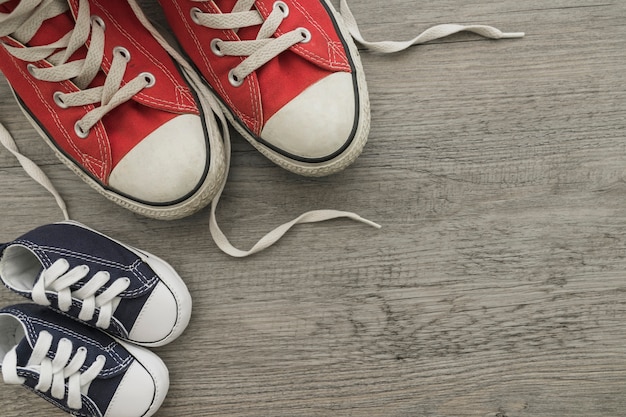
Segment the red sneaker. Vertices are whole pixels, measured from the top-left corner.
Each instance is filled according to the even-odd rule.
[[[60,159],[96,190],[120,205],[146,216],[168,219],[178,218],[191,214],[209,203],[222,183],[225,170],[225,162],[220,133],[207,105],[201,105],[196,90],[179,64],[139,21],[125,0],[11,0],[0,4],[0,69],[8,81],[22,110]]]
[[[357,49],[346,27],[329,1],[266,0],[158,0],[180,45],[218,97],[230,121],[249,142],[275,163],[298,174],[313,176],[327,175],[343,169],[356,159],[365,145],[369,130],[369,102],[364,74]]]

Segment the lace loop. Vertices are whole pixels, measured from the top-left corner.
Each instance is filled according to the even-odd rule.
[[[32,297],[35,302],[41,305],[51,305],[47,295],[51,292],[57,296],[59,309],[66,312],[70,309],[73,299],[80,299],[82,303],[79,319],[86,321],[92,320],[98,310],[99,312],[96,326],[102,328],[109,328],[112,317],[120,301],[119,295],[129,287],[131,281],[127,278],[118,278],[105,290],[96,295],[110,280],[109,272],[103,271],[98,271],[78,289],[72,292],[71,286],[87,277],[90,271],[88,267],[84,265],[78,266],[70,270],[68,260],[60,259],[44,270],[40,278],[35,284],[32,291]]]
[[[229,30],[237,31],[241,28],[261,25],[255,40],[221,41],[219,51],[222,56],[236,56],[245,57],[244,61],[231,71],[232,76],[231,83],[235,86],[241,85],[246,77],[279,55],[293,46],[304,41],[310,40],[310,32],[308,37],[303,37],[302,27],[276,37],[274,37],[283,20],[288,17],[288,9],[284,3],[278,1],[266,20],[256,9],[252,10],[255,5],[255,1],[247,0],[239,0],[231,13],[204,13],[198,8],[193,8],[190,12],[195,23],[214,29]]]
[[[142,90],[153,83],[140,74],[123,86],[123,80],[127,67],[129,57],[113,51],[112,63],[102,87],[88,88],[100,70],[104,57],[104,38],[105,28],[97,19],[90,16],[89,0],[80,0],[74,29],[58,40],[48,45],[32,47],[17,47],[4,45],[8,52],[19,59],[28,62],[37,62],[45,59],[52,65],[48,67],[33,66],[31,73],[38,80],[53,82],[72,80],[80,91],[71,93],[72,98],[62,101],[66,107],[97,105],[97,107],[89,111],[77,124],[76,134],[80,137],[87,137],[91,128],[95,126],[105,115],[121,104],[126,102]],[[42,1],[24,0],[9,15],[3,15],[3,19],[12,23],[7,28],[3,27],[0,36],[11,35],[23,44],[27,44],[39,29],[46,19],[67,12],[69,5],[65,2],[46,0]],[[90,45],[85,59],[69,61],[75,52],[86,44],[89,39]],[[27,27],[22,29],[20,22]]]
[[[96,378],[103,368],[106,362],[106,358],[100,354],[95,361],[81,374],[80,369],[84,366],[87,358],[87,351],[84,347],[78,348],[72,359],[73,347],[72,342],[67,339],[61,339],[58,344],[52,360],[46,356],[52,347],[53,337],[48,331],[41,331],[29,359],[26,368],[35,371],[40,375],[35,389],[42,392],[50,391],[53,398],[64,400],[67,385],[67,403],[70,408],[78,410],[82,408],[82,401],[81,394],[86,394],[92,381]],[[25,378],[17,376],[17,344],[6,354],[2,364],[2,372],[5,383],[12,384],[21,384],[25,383]]]

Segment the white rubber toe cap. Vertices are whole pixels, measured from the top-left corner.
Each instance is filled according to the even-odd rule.
[[[104,417],[132,417],[143,416],[147,414],[154,402],[156,387],[155,382],[147,370],[138,361],[131,364],[117,389]]]
[[[324,78],[307,89],[281,109],[268,120],[261,134],[261,138],[272,146],[299,158],[306,159],[321,159],[331,157],[345,147],[352,133],[355,120],[355,94],[353,81],[351,73],[337,72]]]
[[[165,341],[178,323],[179,315],[179,307],[174,296],[165,284],[159,283],[154,289],[141,311],[129,334],[128,339],[136,342],[148,344],[159,344],[159,342]]]
[[[110,187],[126,195],[130,198],[148,203],[160,204],[173,202],[181,199],[195,190],[202,181],[205,175],[207,160],[207,147],[202,124],[199,116],[191,115],[180,115],[160,127],[145,138],[126,155],[122,159],[114,168],[109,178]]]

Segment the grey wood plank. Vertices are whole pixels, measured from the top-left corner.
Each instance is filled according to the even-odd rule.
[[[343,173],[320,179],[299,178],[274,166],[233,133],[232,170],[218,212],[220,224],[235,244],[247,248],[268,230],[311,208],[334,208],[354,211],[383,225],[380,231],[345,220],[296,227],[276,246],[251,258],[236,261],[218,251],[208,233],[208,210],[175,222],[161,222],[134,215],[100,197],[57,161],[14,105],[6,82],[0,82],[0,121],[10,129],[24,153],[41,165],[66,199],[73,218],[166,259],[183,275],[194,298],[194,314],[187,332],[173,344],[155,350],[170,367],[172,385],[167,400],[156,416],[469,416],[488,417],[620,416],[626,408],[626,255],[626,73],[626,3],[582,0],[477,1],[444,0],[433,2],[363,0],[350,3],[365,36],[371,39],[406,39],[431,25],[448,22],[492,24],[506,31],[526,31],[522,40],[490,41],[463,34],[388,56],[362,52],[372,104],[372,130],[364,154]],[[50,196],[26,176],[10,154],[0,151],[0,239],[6,241],[38,225],[63,218]],[[0,393],[1,414],[8,417],[61,415],[57,410],[19,387],[4,386]],[[5,290],[0,293],[1,306],[22,300]],[[155,2],[145,2],[149,15],[162,20]]]

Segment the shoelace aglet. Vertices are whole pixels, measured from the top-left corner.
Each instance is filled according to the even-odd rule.
[[[502,33],[501,38],[502,39],[508,39],[521,38],[525,36],[525,32],[511,32],[507,33]]]
[[[357,220],[363,223],[373,227],[377,229],[381,229],[383,227],[379,224],[374,222],[360,216],[356,215],[356,217],[354,217],[354,220]]]

